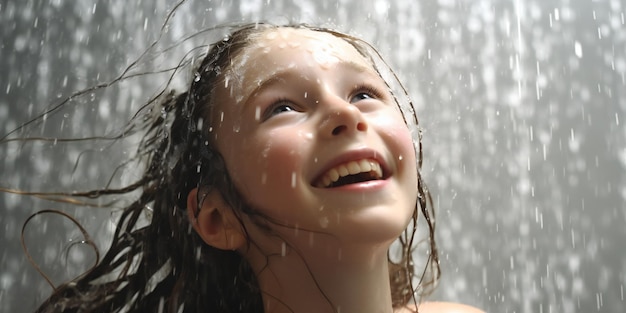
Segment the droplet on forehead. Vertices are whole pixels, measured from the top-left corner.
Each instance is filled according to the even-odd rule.
[[[326,47],[321,47],[317,49],[312,50],[313,58],[317,63],[323,67],[327,67],[338,62],[339,60],[336,56],[331,53]]]
[[[276,39],[278,35],[276,31],[270,31],[266,33],[265,38],[271,40]]]

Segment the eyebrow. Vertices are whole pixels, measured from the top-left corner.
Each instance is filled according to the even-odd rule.
[[[257,85],[244,99],[243,103],[245,108],[248,103],[250,99],[254,95],[260,92],[270,86],[276,82],[283,81],[290,76],[300,73],[293,68],[289,67],[286,69],[277,71],[261,81]],[[374,69],[353,61],[342,60],[334,64],[333,66],[341,67],[359,72],[369,72],[375,75],[376,73]]]

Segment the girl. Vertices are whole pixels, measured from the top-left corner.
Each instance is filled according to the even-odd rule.
[[[415,293],[427,294],[439,275],[431,201],[419,173],[421,142],[414,143],[410,128],[418,126],[410,108],[403,110],[393,80],[385,80],[384,63],[370,46],[357,38],[326,29],[301,26],[245,25],[211,47],[198,68],[188,90],[178,95],[171,94],[153,111],[162,113],[148,120],[146,135],[141,143],[140,154],[148,155],[146,173],[135,183],[124,188],[102,190],[72,196],[96,196],[106,193],[127,193],[138,189],[142,193],[121,215],[110,250],[95,267],[77,279],[57,288],[38,312],[358,312],[470,312],[478,310],[463,305],[447,303],[420,303]],[[420,211],[427,221],[429,250],[427,267],[415,286],[412,255],[414,228]],[[147,207],[153,208],[148,226],[140,227],[136,223]],[[400,245],[397,256],[389,251],[392,243],[399,238]]]

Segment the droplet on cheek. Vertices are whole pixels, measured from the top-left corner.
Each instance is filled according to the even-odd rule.
[[[292,188],[295,188],[296,186],[296,173],[294,172],[292,172],[291,180],[291,184]]]
[[[261,158],[268,158],[270,147],[271,149],[271,143],[268,143],[262,152],[261,156],[263,157]]]
[[[313,139],[313,134],[310,132],[300,130],[300,131],[297,132],[298,137],[306,139]],[[292,149],[291,154],[295,154],[297,152],[293,150]]]
[[[321,227],[323,228],[327,228],[329,224],[329,218],[326,216],[324,216],[320,218],[319,222]]]
[[[286,256],[286,249],[287,251],[286,243],[284,242],[282,242],[281,247],[281,256],[284,257]]]
[[[403,156],[401,154],[398,158],[399,161],[402,161],[403,160]]]

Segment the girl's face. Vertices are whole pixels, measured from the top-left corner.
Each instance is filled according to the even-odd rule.
[[[367,60],[345,41],[330,34],[303,29],[280,28],[265,31],[240,55],[234,59],[230,70],[224,72],[224,84],[217,87],[212,134],[218,149],[222,154],[233,181],[249,205],[288,227],[273,227],[285,236],[299,236],[301,230],[311,230],[330,234],[342,241],[361,242],[391,242],[406,228],[416,204],[417,192],[417,174],[415,153],[411,136],[388,88]]]

